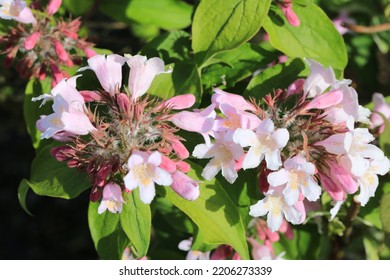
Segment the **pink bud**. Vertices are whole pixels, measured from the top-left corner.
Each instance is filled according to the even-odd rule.
[[[52,15],[56,13],[59,9],[62,3],[62,0],[51,0],[47,7],[47,13],[50,15]]]
[[[298,17],[295,13],[292,8],[292,4],[290,1],[286,1],[280,5],[281,8],[288,22],[293,26],[298,26],[300,25],[300,21]]]
[[[160,167],[170,173],[174,173],[172,172],[176,171],[176,163],[174,161],[163,155],[161,157],[161,162],[159,167]]]
[[[85,50],[84,48],[84,52],[87,58],[90,58],[98,54],[94,51],[94,50],[90,48],[86,48]]]
[[[124,93],[120,93],[117,97],[117,103],[121,111],[125,113],[129,111],[130,107],[130,101],[129,97],[125,94]]]
[[[171,186],[172,190],[176,192],[177,194],[186,199],[192,201],[198,198],[199,194],[199,187],[197,182],[183,173],[179,171],[174,171],[176,172],[172,173],[172,178],[173,182]]]
[[[227,245],[221,245],[211,254],[210,259],[211,260],[224,260],[228,259],[231,255],[233,251],[232,247]]]
[[[54,39],[53,40],[55,51],[58,56],[60,60],[68,64],[66,65],[69,67],[70,67],[74,64],[73,63],[71,60],[69,55],[63,46],[60,42]]]
[[[177,161],[179,162],[176,162],[177,169],[183,172],[184,173],[186,173],[190,171],[191,167],[187,162],[181,161]]]
[[[58,146],[60,147],[55,147],[50,150],[50,152],[51,156],[55,158],[59,161],[67,161],[75,155],[75,151],[71,148],[68,146]]]
[[[171,108],[175,110],[179,110],[188,108],[194,105],[194,104],[196,100],[194,95],[192,94],[185,94],[183,95],[179,95],[171,98],[165,101],[163,104],[164,105]]]
[[[103,187],[106,183],[106,179],[109,174],[110,174],[112,170],[112,166],[109,164],[105,164],[107,165],[102,166],[97,173],[95,179],[95,185],[99,187]]]
[[[304,109],[306,110],[315,109],[324,109],[339,104],[343,99],[343,92],[340,90],[334,90],[317,96],[306,105]]]
[[[189,152],[185,146],[178,140],[174,141],[172,141],[171,144],[173,149],[176,153],[179,158],[181,159],[185,159],[189,157]]]
[[[338,186],[331,178],[326,175],[322,173],[319,173],[321,184],[323,188],[327,191],[332,199],[332,200],[339,201],[344,201],[346,197],[346,193],[338,187]]]
[[[100,101],[102,98],[100,94],[98,92],[94,91],[85,90],[81,90],[80,93],[83,97],[85,102]]]
[[[24,46],[25,49],[28,50],[32,50],[35,46],[39,38],[40,38],[41,34],[40,32],[35,32],[29,36],[25,39]]]
[[[287,96],[290,96],[296,94],[301,94],[303,91],[303,86],[305,82],[305,79],[299,79],[295,81],[288,87],[287,92]]]

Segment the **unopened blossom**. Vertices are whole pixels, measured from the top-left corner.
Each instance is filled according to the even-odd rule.
[[[249,111],[253,112],[256,111],[256,107],[245,99],[243,96],[235,94],[229,93],[218,88],[214,88],[214,93],[212,96],[212,104],[216,105],[216,108],[219,109],[222,104],[225,104],[238,110],[242,112],[243,111]]]
[[[298,26],[300,25],[300,21],[298,17],[292,8],[293,5],[291,1],[289,0],[284,0],[277,5],[280,7],[284,14],[288,22],[293,26]]]
[[[247,238],[248,243],[251,245],[252,249],[251,253],[252,255],[253,260],[282,260],[285,253],[286,252],[283,252],[277,256],[275,256],[274,250],[272,247],[272,245],[267,243],[261,244],[256,240],[254,238],[250,237],[251,238]]]
[[[0,18],[11,20],[13,20],[26,24],[35,24],[36,20],[33,15],[31,11],[27,6],[26,2],[22,0],[0,0]]]
[[[47,12],[49,15],[53,15],[54,14],[58,11],[62,3],[62,0],[50,0],[50,1],[47,7]]]
[[[378,128],[380,134],[381,133],[383,132],[385,127],[384,122],[384,118],[388,120],[390,120],[390,103],[386,102],[385,98],[384,98],[383,94],[379,93],[374,93],[374,94],[372,99],[374,104],[373,111],[371,115],[371,123],[370,127],[371,129]]]
[[[265,118],[254,132],[248,129],[237,129],[233,136],[233,141],[243,147],[250,147],[244,159],[242,167],[245,169],[258,167],[264,158],[268,168],[272,170],[277,170],[282,164],[280,151],[285,147],[289,139],[289,134],[287,129],[281,128],[276,129],[271,119]]]
[[[222,174],[228,182],[233,183],[237,179],[238,175],[236,169],[236,162],[243,156],[244,152],[241,146],[233,142],[231,134],[225,133],[216,133],[215,136],[215,142],[211,144],[198,144],[195,148],[193,152],[193,156],[197,158],[204,159],[211,158],[211,160],[205,167],[202,173],[202,175],[206,180],[210,180],[214,178],[220,170],[222,170]]]
[[[358,178],[359,188],[360,186],[360,192],[358,196],[356,196],[356,201],[360,203],[363,206],[365,206],[370,198],[374,196],[379,183],[378,175],[384,175],[388,173],[390,169],[390,160],[386,157],[381,158],[383,159],[378,159],[370,160],[368,169],[362,176]]]
[[[314,179],[313,175],[315,174],[315,165],[311,163],[306,161],[302,156],[298,155],[294,157],[287,159],[284,163],[284,167],[278,171],[270,173],[267,178],[270,185],[276,187],[283,185],[286,187],[283,190],[284,199],[288,205],[293,205],[297,203],[301,193],[310,201],[314,201],[318,200],[320,196],[322,191],[320,187]]]
[[[265,195],[267,196],[250,207],[250,211],[249,214],[254,217],[258,217],[262,216],[267,215],[267,224],[269,228],[273,231],[277,231],[282,224],[283,219],[285,219],[293,224],[300,224],[302,221],[302,217],[303,213],[300,209],[298,204],[302,204],[302,201],[298,201],[295,205],[288,205],[284,199],[282,194],[284,187],[281,186],[270,189]]]
[[[203,252],[195,250],[191,250],[193,239],[191,236],[189,239],[183,240],[178,244],[178,248],[183,251],[188,251],[186,258],[186,260],[209,260],[210,258],[210,251],[206,252]]]
[[[122,205],[124,201],[122,197],[122,191],[119,185],[118,185],[114,183],[109,183],[104,187],[102,200],[100,204],[98,209],[98,213],[101,214],[107,210],[107,209],[112,213],[121,213],[122,211]]]
[[[128,161],[128,166],[129,172],[124,178],[125,187],[129,190],[133,190],[138,187],[140,191],[140,195],[141,201],[149,205],[153,199],[155,195],[155,183],[162,186],[168,186],[172,184],[172,176],[165,170],[158,166],[161,164],[161,154],[157,151],[150,154],[144,152],[134,150]]]
[[[199,186],[198,182],[194,180],[188,176],[184,173],[178,170],[176,170],[171,174],[172,178],[172,182],[171,187],[173,191],[174,191],[182,197],[190,201],[196,200],[199,196],[200,193]]]

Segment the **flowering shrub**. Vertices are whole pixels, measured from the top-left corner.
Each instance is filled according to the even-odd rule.
[[[233,0],[215,1],[202,0],[196,7],[180,1],[163,1],[162,9],[177,11],[183,18],[170,21],[151,8],[147,11],[153,16],[153,24],[162,29],[190,29],[165,32],[144,45],[138,54],[105,54],[79,35],[80,20],[59,20],[55,16],[63,1],[49,1],[45,7],[14,0],[0,2],[0,16],[12,24],[0,38],[8,64],[15,59],[18,71],[31,79],[26,89],[25,112],[27,126],[37,153],[32,165],[30,180],[24,179],[18,188],[21,205],[27,210],[25,199],[29,188],[39,195],[71,199],[89,190],[88,220],[92,238],[99,256],[106,259],[162,259],[155,247],[172,253],[172,258],[203,259],[268,259],[349,258],[341,253],[355,235],[362,240],[377,239],[377,255],[387,256],[389,227],[387,174],[390,170],[388,124],[390,106],[383,95],[375,92],[372,105],[361,106],[352,80],[343,79],[343,72],[348,62],[347,52],[340,28],[347,28],[338,19],[333,23],[320,7],[310,1]],[[151,22],[134,12],[133,1],[120,1],[114,5],[102,0],[101,10],[111,16],[124,10],[126,19],[141,25]],[[354,23],[343,13],[344,22]]]

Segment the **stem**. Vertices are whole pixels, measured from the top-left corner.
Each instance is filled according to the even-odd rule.
[[[342,25],[343,26],[352,31],[359,33],[366,33],[368,34],[381,32],[388,31],[390,30],[390,23],[386,23],[378,25],[372,26],[364,26],[352,24],[344,22]]]
[[[346,227],[343,238],[344,244],[349,244],[353,229],[353,222],[356,218],[357,217],[360,210],[361,204],[356,202],[353,200],[352,199],[352,203],[349,209],[345,220],[344,223]]]

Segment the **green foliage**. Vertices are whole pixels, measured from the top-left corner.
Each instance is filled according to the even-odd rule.
[[[270,43],[277,49],[281,51],[291,58],[299,57],[300,58],[310,58],[319,62],[326,67],[330,65],[335,69],[342,71],[347,64],[347,53],[343,39],[336,29],[331,21],[325,13],[317,6],[312,4],[305,7],[294,4],[294,10],[302,23],[297,27],[289,25],[280,9],[272,9],[264,22],[264,27],[268,34],[270,39]]]
[[[241,45],[253,37],[259,30],[268,11],[270,4],[270,0],[211,0],[209,1],[201,1],[195,12],[192,28],[192,46],[197,58],[198,65],[202,65],[208,59],[217,53],[233,49]]]
[[[32,214],[28,209],[26,203],[26,199],[28,192],[30,188],[29,183],[26,179],[23,179],[20,184],[18,190],[18,199],[21,206],[25,212],[31,216],[32,216]]]
[[[124,250],[130,243],[124,231],[121,226],[120,221],[120,216],[107,211],[101,214],[98,214],[98,209],[99,203],[90,202],[88,212],[88,221],[91,234],[95,247],[99,255],[103,259],[121,259]]]
[[[238,252],[243,259],[248,259],[249,257],[245,233],[245,228],[237,207],[230,198],[218,181],[214,179],[210,181],[204,181],[200,186],[200,196],[194,201],[188,201],[180,197],[169,188],[158,188],[157,193],[166,199],[190,217],[193,222],[197,225],[202,238],[202,243],[211,245],[222,244],[229,244]],[[193,179],[201,181],[201,167],[195,164],[191,164],[193,169],[187,174]]]
[[[297,79],[307,76],[309,73],[306,64],[300,59],[292,59],[282,64],[278,64],[263,71],[251,79],[244,93],[244,96],[249,97],[254,97],[259,100],[267,94],[273,92],[273,90],[278,88],[285,89],[293,82]]]
[[[151,1],[139,0],[117,0],[113,1],[109,0],[102,0],[99,7],[100,11],[108,15],[117,20],[129,23],[136,22],[140,24],[153,25],[167,30],[187,28],[191,23],[192,6],[180,0],[155,0]]]
[[[380,215],[383,228],[383,231],[389,234],[390,232],[390,193],[386,193],[382,198],[380,204]]]
[[[139,196],[139,189],[136,189],[129,194],[125,193],[123,194],[125,202],[123,205],[123,210],[120,216],[120,222],[123,229],[133,246],[137,256],[140,257],[146,256],[149,247],[151,232],[151,216],[150,205],[142,203]]]
[[[81,1],[77,0],[63,0],[63,4],[66,9],[74,16],[79,16],[84,14],[90,10],[93,6],[96,1],[92,0],[85,0]]]
[[[31,177],[29,181],[25,180],[22,184],[28,184],[29,186],[36,194],[54,197],[69,199],[77,197],[83,191],[91,187],[90,183],[86,175],[76,169],[72,169],[67,166],[66,163],[58,161],[50,155],[50,149],[54,147],[53,145],[47,145],[39,151],[32,163],[31,173]]]

